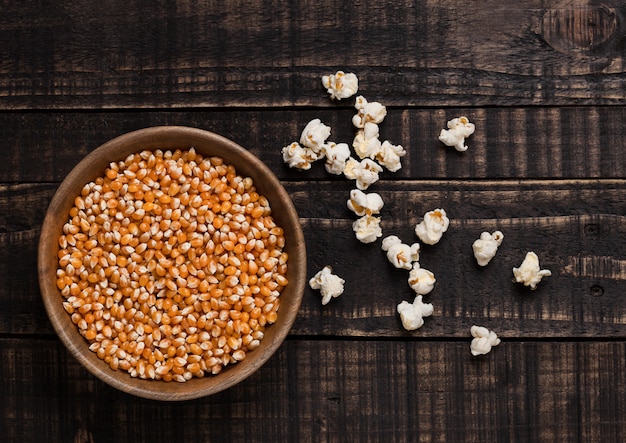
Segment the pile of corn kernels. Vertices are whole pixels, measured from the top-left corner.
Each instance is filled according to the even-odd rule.
[[[282,289],[287,285],[287,257],[283,229],[275,224],[268,200],[257,192],[251,178],[239,176],[234,167],[215,157],[205,158],[191,149],[143,151],[111,164],[103,176],[85,185],[70,211],[59,240],[57,286],[64,299],[63,306],[93,352],[113,369],[127,371],[132,377],[182,382],[209,374],[218,374],[225,366],[242,360],[261,344],[266,326],[276,322]]]

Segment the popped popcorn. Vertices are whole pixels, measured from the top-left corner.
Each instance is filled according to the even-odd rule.
[[[502,341],[497,336],[495,332],[491,331],[484,327],[474,325],[470,329],[470,334],[474,337],[470,345],[471,354],[475,356],[486,354],[490,352],[493,346],[497,346]]]
[[[475,258],[480,266],[486,266],[496,254],[498,248],[502,243],[504,236],[501,231],[496,231],[491,234],[488,232],[482,232],[479,238],[474,242],[472,246]]]
[[[534,290],[543,277],[550,276],[552,271],[545,269],[540,269],[538,256],[533,251],[527,253],[524,260],[519,268],[514,267],[513,272],[516,282],[524,284],[526,286],[530,286],[531,289]]]
[[[381,149],[381,143],[379,139],[379,128],[377,124],[369,122],[366,122],[364,127],[358,130],[352,144],[355,150],[355,152],[361,159],[368,158],[374,159],[378,154]]]
[[[422,242],[426,244],[433,245],[437,243],[442,238],[443,233],[447,231],[449,224],[449,220],[444,209],[436,209],[426,213],[423,220],[415,226],[415,232]]]
[[[378,102],[369,102],[362,96],[358,96],[355,101],[355,107],[358,111],[356,115],[353,116],[352,122],[355,127],[360,128],[364,128],[365,124],[369,122],[371,123],[380,124],[384,119],[387,112],[385,106]]]
[[[410,270],[412,267],[412,263],[419,260],[419,256],[420,246],[418,242],[410,246],[403,243],[396,235],[391,235],[384,238],[382,242],[382,250],[386,251],[386,255],[389,261],[397,268]]]
[[[344,291],[344,286],[345,280],[332,273],[332,267],[327,265],[312,278],[309,281],[310,287],[315,290],[320,290],[322,297],[322,305],[326,305],[331,299],[340,296]]]
[[[362,159],[366,158],[375,159],[381,165],[385,167],[391,172],[395,172],[401,169],[401,165],[400,158],[407,154],[402,145],[394,145],[387,141],[381,142],[379,138],[379,129],[376,123],[367,122],[362,129],[358,130],[353,141],[353,146],[357,155]]]
[[[399,313],[402,324],[405,329],[410,331],[420,328],[424,323],[424,318],[433,314],[433,305],[429,303],[422,303],[422,295],[417,295],[412,303],[405,301],[401,302],[397,307],[397,312]]]
[[[326,171],[332,174],[341,175],[344,171],[346,162],[351,155],[349,147],[346,143],[341,143],[327,142],[322,148],[323,153],[326,158],[325,167]]]
[[[409,274],[408,282],[412,289],[419,295],[425,295],[431,292],[433,288],[436,281],[434,275],[431,271],[421,268],[419,262],[415,262]]]
[[[450,146],[461,152],[465,151],[469,148],[465,143],[465,139],[474,133],[475,129],[475,125],[469,122],[467,117],[462,116],[462,117],[455,118],[447,122],[448,129],[442,129],[438,139],[447,146]]]
[[[380,226],[380,218],[369,215],[364,215],[355,221],[352,226],[358,240],[364,243],[371,243],[375,241],[382,236],[382,230]]]
[[[353,73],[345,73],[342,71],[338,71],[334,74],[322,76],[322,83],[330,95],[331,99],[335,99],[339,100],[353,96],[358,90],[358,77]]]
[[[395,172],[401,169],[401,163],[400,158],[407,154],[404,148],[400,145],[393,145],[388,141],[384,141],[381,146],[375,157],[379,164],[387,168],[390,172]]]
[[[319,157],[311,149],[303,147],[297,142],[292,142],[291,144],[282,148],[283,161],[288,164],[292,168],[297,168],[303,170],[307,170],[311,168],[311,164]]]
[[[365,190],[379,179],[379,173],[382,172],[382,167],[373,161],[367,158],[359,161],[351,157],[347,160],[344,171],[344,174],[347,178],[356,180],[356,185],[358,189]]]
[[[346,206],[358,216],[378,214],[384,205],[382,198],[378,193],[369,193],[367,194],[357,189],[350,190],[350,196]]]
[[[323,154],[322,149],[331,132],[331,128],[323,123],[317,118],[310,121],[305,127],[300,138],[300,144],[311,149],[314,153],[318,155],[318,158],[322,158]]]

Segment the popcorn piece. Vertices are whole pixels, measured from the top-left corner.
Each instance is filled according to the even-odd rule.
[[[317,273],[314,277],[309,280],[309,284],[312,289],[321,291],[322,299],[322,305],[326,305],[331,299],[339,296],[343,293],[345,280],[336,275],[332,274],[332,268],[329,266],[325,266],[322,270]]]
[[[462,152],[467,150],[469,148],[465,144],[465,139],[475,132],[475,125],[469,122],[468,117],[461,117],[455,118],[447,122],[448,129],[442,129],[438,139],[446,145],[448,146],[452,146],[458,151]]]
[[[314,153],[318,155],[318,158],[322,158],[323,154],[322,149],[331,132],[330,127],[325,125],[318,119],[312,119],[305,127],[300,138],[300,144],[305,147],[310,148]]]
[[[419,262],[415,262],[409,274],[408,282],[412,289],[419,295],[425,295],[431,292],[433,288],[436,281],[434,275],[431,271],[421,268]]]
[[[322,83],[330,95],[331,99],[335,99],[339,100],[353,96],[358,90],[358,77],[353,73],[345,73],[342,71],[338,71],[334,74],[322,76]]]
[[[369,102],[362,96],[357,96],[355,103],[355,107],[358,111],[352,120],[354,126],[358,128],[364,128],[365,124],[369,122],[379,124],[384,120],[387,112],[385,106],[378,102]]]
[[[369,122],[365,123],[364,127],[358,130],[353,141],[353,146],[357,155],[362,159],[367,158],[374,159],[379,153],[381,149],[381,143],[379,139],[379,128],[377,124]]]
[[[351,152],[349,146],[345,143],[338,143],[331,142],[324,144],[322,150],[323,154],[326,158],[325,168],[330,174],[341,175],[344,171],[346,162],[350,157]]]
[[[382,250],[386,251],[388,260],[397,268],[410,270],[412,267],[412,263],[419,260],[419,255],[420,247],[419,243],[415,243],[412,245],[403,244],[401,240],[395,235],[391,235],[382,240]]]
[[[449,220],[444,209],[436,209],[426,213],[422,222],[418,223],[415,228],[415,232],[422,242],[426,244],[433,245],[437,243],[441,238],[444,232],[447,231],[449,224]]]
[[[493,346],[497,346],[502,341],[497,336],[495,332],[491,331],[484,327],[474,325],[470,329],[470,334],[474,337],[470,345],[471,354],[475,356],[486,354],[490,352]]]
[[[347,207],[358,216],[378,214],[383,207],[384,203],[380,195],[376,193],[371,193],[367,194],[357,189],[353,189],[350,193],[350,198],[347,202]]]
[[[397,306],[397,312],[399,313],[402,324],[405,329],[410,331],[415,330],[423,326],[424,322],[423,318],[432,315],[433,311],[433,307],[431,303],[422,303],[422,295],[417,295],[412,303],[404,301]]]
[[[302,147],[298,142],[292,142],[291,144],[282,148],[282,154],[284,162],[288,164],[292,168],[297,168],[303,170],[307,170],[311,168],[311,163],[319,158],[311,149]]]
[[[380,164],[387,168],[390,172],[395,172],[401,169],[401,163],[400,158],[407,154],[401,145],[394,145],[387,141],[384,141],[375,157],[379,164]]]
[[[375,241],[382,236],[382,230],[380,226],[380,218],[369,215],[365,215],[354,222],[352,226],[358,240],[364,243],[371,243]]]
[[[513,272],[516,282],[522,283],[526,286],[530,286],[533,291],[544,276],[551,276],[551,271],[545,269],[541,270],[539,264],[538,256],[533,251],[527,253],[524,260],[519,268],[513,268]]]
[[[360,162],[351,157],[347,160],[344,171],[344,175],[349,179],[355,179],[357,188],[361,190],[365,190],[379,179],[379,173],[382,172],[382,167],[370,159],[364,159]]]
[[[479,238],[474,242],[472,246],[475,258],[480,266],[486,266],[496,254],[498,248],[502,242],[504,236],[501,231],[496,231],[492,234],[486,232],[482,232]]]

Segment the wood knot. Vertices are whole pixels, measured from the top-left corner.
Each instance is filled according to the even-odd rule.
[[[617,10],[609,5],[591,0],[587,1],[568,0],[560,3],[545,12],[541,24],[541,33],[546,42],[558,51],[566,53],[593,54],[610,49],[614,42],[620,39],[620,22]]]
[[[604,288],[601,286],[596,284],[596,285],[591,286],[590,290],[590,294],[595,297],[599,297],[603,295],[604,293]]]

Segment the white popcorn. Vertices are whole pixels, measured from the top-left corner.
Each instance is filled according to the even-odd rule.
[[[312,119],[305,127],[300,138],[300,144],[305,147],[310,148],[320,159],[323,155],[322,149],[331,132],[330,127],[324,124],[318,119]]]
[[[358,128],[364,128],[365,124],[369,122],[371,123],[380,124],[384,119],[387,112],[385,106],[378,102],[369,102],[362,96],[357,96],[355,103],[355,107],[358,112],[352,119],[353,125]]]
[[[321,291],[322,299],[322,305],[326,305],[331,299],[339,296],[343,293],[345,280],[336,275],[332,274],[332,268],[329,266],[325,266],[322,270],[317,273],[314,277],[309,280],[309,284],[312,289]]]
[[[353,96],[358,90],[358,77],[353,73],[345,73],[342,71],[338,71],[334,74],[322,76],[322,85],[326,88],[331,98],[339,100]]]
[[[402,168],[400,158],[407,154],[404,148],[400,145],[394,145],[387,141],[384,141],[375,157],[379,164],[380,164],[387,168],[390,172],[395,172]]]
[[[495,332],[491,331],[484,327],[474,325],[470,329],[470,334],[474,337],[470,345],[471,354],[475,356],[486,354],[490,352],[493,346],[497,346],[502,341],[497,336]]]
[[[282,148],[282,154],[284,162],[288,164],[292,168],[297,168],[303,170],[307,170],[311,168],[311,163],[318,159],[318,155],[314,153],[311,149],[302,147],[298,142],[292,142],[291,144]]]
[[[419,262],[415,262],[409,274],[408,282],[412,289],[419,295],[425,295],[431,292],[433,288],[436,281],[434,275],[431,271],[421,268]]]
[[[486,232],[482,232],[479,238],[472,245],[474,255],[477,261],[480,266],[486,266],[496,254],[498,248],[502,243],[504,236],[501,231],[496,231],[492,234]]]
[[[379,179],[379,173],[382,172],[382,167],[370,159],[364,159],[360,162],[353,158],[349,158],[346,163],[344,171],[344,175],[349,179],[355,179],[357,188],[361,190],[365,190]]]
[[[372,215],[378,214],[384,205],[382,198],[378,193],[369,193],[367,194],[357,189],[350,190],[350,198],[347,202],[347,207],[357,215],[357,216]]]
[[[382,250],[387,252],[386,253],[388,260],[397,268],[410,270],[412,267],[412,263],[419,260],[419,256],[420,246],[418,242],[410,246],[403,243],[396,235],[390,235],[383,239],[382,244]]]
[[[322,150],[323,154],[326,158],[325,167],[330,174],[341,175],[344,171],[346,162],[350,157],[351,152],[349,146],[345,143],[338,143],[330,142],[323,145]]]
[[[538,256],[533,251],[527,253],[524,260],[519,268],[514,267],[513,272],[516,282],[524,284],[534,290],[543,277],[550,276],[551,272],[550,270],[540,269]]]
[[[423,326],[424,322],[423,318],[432,315],[433,311],[433,306],[429,303],[422,303],[422,295],[417,295],[412,303],[405,301],[401,302],[397,307],[397,312],[399,313],[402,324],[405,329],[410,331],[415,330]]]
[[[469,122],[468,117],[461,117],[455,118],[447,122],[448,129],[442,129],[438,139],[447,146],[453,146],[458,151],[462,152],[467,150],[469,148],[465,144],[465,139],[474,133],[475,129],[475,125]]]
[[[418,223],[415,228],[415,232],[422,242],[426,244],[433,245],[437,243],[441,238],[444,232],[447,231],[449,224],[449,220],[444,209],[436,209],[426,213],[422,222]]]
[[[364,127],[358,130],[353,141],[352,145],[355,150],[355,152],[361,159],[368,158],[374,159],[377,156],[381,149],[381,143],[379,139],[379,128],[377,124],[369,122],[365,123]]]
[[[369,215],[364,215],[355,221],[352,226],[358,240],[364,243],[371,243],[375,241],[382,236],[382,230],[380,226],[380,218]]]

